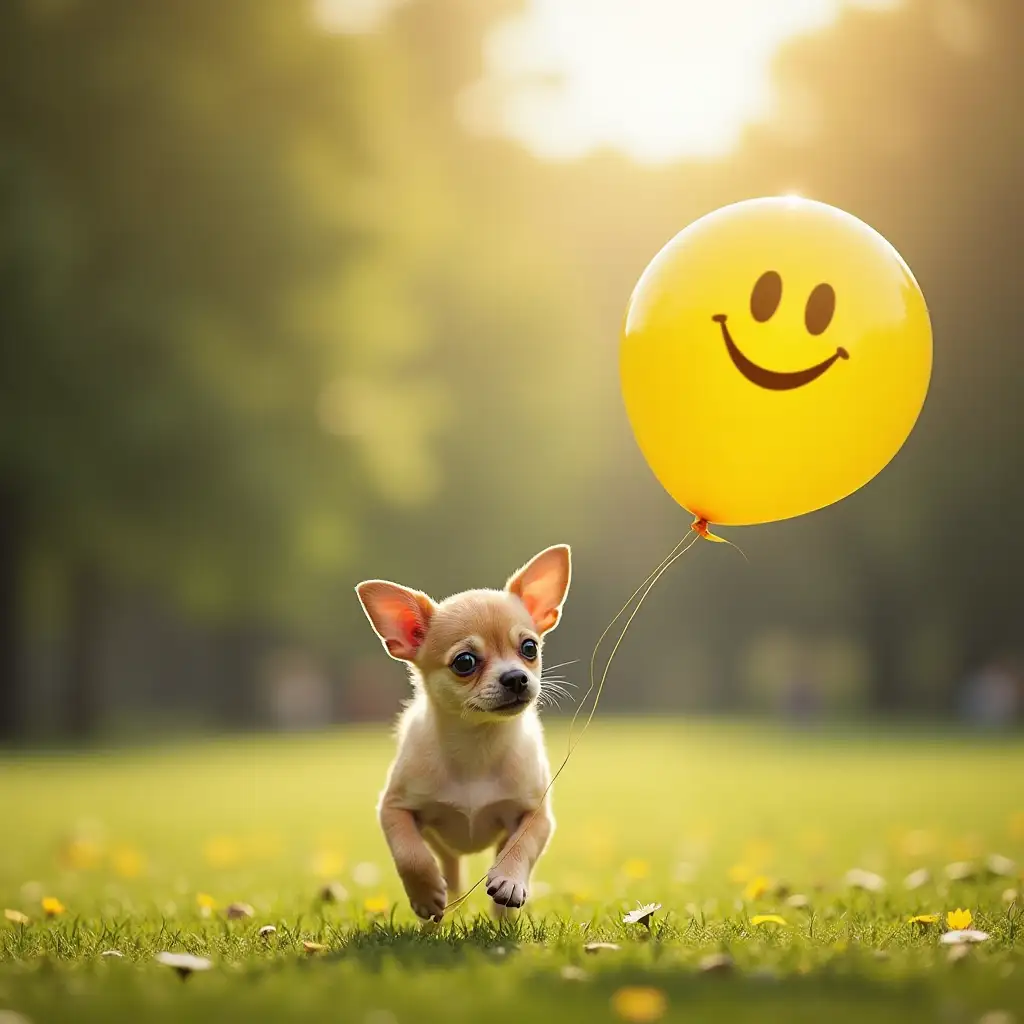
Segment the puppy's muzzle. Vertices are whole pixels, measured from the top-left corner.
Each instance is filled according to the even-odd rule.
[[[512,694],[518,697],[522,696],[527,690],[529,685],[529,681],[528,677],[524,671],[518,669],[514,669],[503,672],[499,678],[500,684]]]

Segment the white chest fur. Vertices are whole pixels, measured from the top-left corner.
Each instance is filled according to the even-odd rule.
[[[499,780],[477,779],[470,781],[450,784],[422,800],[416,815],[425,833],[453,852],[462,854],[476,852],[495,846],[516,829],[523,816],[531,810],[520,794],[509,790]]]
[[[413,707],[402,725],[399,754],[392,767],[384,799],[413,813],[426,838],[455,854],[475,853],[496,845],[517,828],[523,817],[541,806],[550,776],[540,724],[532,710],[491,737],[485,744],[475,737],[458,743],[438,736],[436,724],[419,708]]]

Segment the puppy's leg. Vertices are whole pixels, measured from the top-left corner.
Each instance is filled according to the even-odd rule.
[[[534,866],[544,849],[555,825],[549,807],[546,803],[531,816],[529,812],[521,819],[518,826],[501,849],[487,877],[487,891],[496,904],[505,907],[521,907],[527,900],[530,876]]]
[[[439,850],[438,854],[442,876],[446,882],[448,899],[452,900],[461,895],[463,888],[461,866],[461,859],[458,855],[445,850]]]
[[[398,871],[414,912],[423,919],[441,920],[447,900],[447,887],[435,859],[423,838],[412,813],[404,809],[382,805],[379,812],[379,819]]]

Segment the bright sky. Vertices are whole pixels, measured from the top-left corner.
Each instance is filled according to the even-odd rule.
[[[897,0],[529,0],[525,12],[496,31],[487,43],[487,78],[466,106],[471,118],[484,117],[495,128],[519,139],[537,153],[550,158],[571,158],[603,145],[612,145],[647,163],[692,156],[718,156],[731,150],[744,126],[771,113],[770,61],[785,40],[831,23],[845,6],[891,7]]]

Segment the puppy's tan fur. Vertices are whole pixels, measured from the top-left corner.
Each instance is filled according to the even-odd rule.
[[[425,594],[387,581],[367,580],[356,588],[362,607],[390,656],[408,664],[416,693],[398,720],[398,754],[391,766],[378,809],[380,822],[413,910],[422,918],[440,920],[447,904],[461,892],[460,858],[493,846],[497,855],[487,877],[487,892],[500,907],[520,907],[526,902],[531,872],[555,828],[547,789],[551,776],[536,704],[541,688],[541,648],[543,636],[557,626],[572,574],[569,547],[560,545],[544,550],[511,577],[503,590],[471,590],[436,603]],[[457,672],[476,660],[471,674]]]

